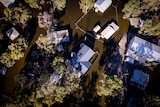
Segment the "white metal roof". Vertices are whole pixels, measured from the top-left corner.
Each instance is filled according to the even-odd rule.
[[[79,51],[77,54],[78,58],[78,61],[89,61],[93,55],[94,53],[94,51],[86,45],[83,45],[83,46]]]
[[[9,38],[13,41],[15,39],[19,36],[19,32],[13,27],[6,32],[6,33]]]
[[[119,28],[120,27],[113,22],[107,26],[100,34],[103,35],[100,37],[107,39],[109,39]]]
[[[0,0],[1,3],[6,7],[7,7],[11,4],[15,2],[15,0]]]
[[[128,56],[132,56],[132,54],[143,57],[144,58],[149,61],[155,61],[160,63],[160,46],[156,45],[145,40],[136,36],[134,37],[133,38],[129,46],[129,48],[127,52],[128,54]],[[131,51],[133,52],[128,52]]]
[[[104,13],[105,10],[112,4],[112,0],[97,0],[94,5],[94,8],[99,10],[100,12]]]

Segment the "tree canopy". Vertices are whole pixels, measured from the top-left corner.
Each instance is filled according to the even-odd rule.
[[[144,105],[147,107],[159,107],[160,105],[160,98],[158,96],[154,95],[146,95],[144,99]]]
[[[23,0],[27,3],[28,3],[31,8],[42,9],[41,5],[45,3],[45,0]]]
[[[40,35],[37,40],[36,43],[39,48],[48,52],[49,53],[53,53],[54,55],[55,51],[55,44],[52,40],[52,36],[51,36],[40,34]]]
[[[29,9],[24,6],[21,5],[21,3],[18,7],[10,8],[8,8],[4,9],[5,19],[5,20],[10,22],[15,25],[18,24],[20,24],[25,25],[27,22],[31,17],[31,13]]]
[[[104,74],[103,74],[101,78],[98,82],[96,87],[97,91],[97,94],[100,96],[104,95],[105,96],[116,96],[121,92],[123,87],[123,83],[122,80],[118,79],[119,78],[115,75],[113,76],[111,76]]]
[[[144,22],[143,26],[141,27],[140,28],[139,33],[142,34],[146,34],[152,36],[159,36],[160,34],[160,14],[159,12],[160,8],[160,4],[159,0],[129,0],[128,3],[126,3],[123,10],[121,11],[124,12],[123,18],[126,19],[134,17],[140,17]]]
[[[4,36],[0,31],[0,40],[3,40]]]
[[[65,80],[61,80],[59,83],[55,84],[52,81],[52,79],[47,80],[43,85],[37,88],[35,93],[36,99],[42,99],[42,101],[43,103],[48,105],[49,106],[50,106],[55,103],[57,102],[62,103],[64,98],[69,94],[73,92],[78,88],[79,88],[80,78],[78,78],[78,76],[74,73],[69,72],[71,71],[68,71],[64,72],[64,73],[62,78]]]
[[[147,35],[155,36],[159,36],[160,34],[160,21],[159,23],[160,19],[158,22],[156,22],[151,19],[147,19],[144,23],[142,27],[140,28],[139,33],[140,34],[147,33]]]
[[[79,88],[80,79],[75,73],[65,70],[67,71],[63,73],[62,77],[59,81],[58,83],[51,82],[57,77],[51,77],[54,75],[49,75],[42,73],[43,76],[38,77],[37,79],[36,86],[34,89],[30,90],[31,94],[32,95],[24,94],[24,85],[27,88],[26,86],[30,86],[26,84],[31,84],[27,81],[30,81],[22,74],[18,74],[16,77],[15,75],[15,79],[21,87],[17,87],[18,90],[17,91],[16,98],[10,102],[8,103],[7,103],[6,107],[14,107],[18,105],[22,105],[24,107],[32,106],[37,107],[43,107],[44,104],[48,105],[48,107],[49,107],[55,103],[57,102],[59,103],[63,103],[64,98],[68,95],[72,93],[77,89]],[[22,83],[21,81],[22,79]],[[39,83],[40,81],[40,85]],[[21,88],[22,86],[23,88]]]
[[[9,45],[8,46],[8,50],[6,52],[2,53],[2,55],[0,57],[0,62],[3,64],[7,67],[11,67],[15,64],[17,60],[21,60],[19,59],[24,57],[24,52],[28,46],[28,43],[25,38],[21,37],[20,36],[17,40]]]
[[[140,0],[129,0],[129,2],[125,4],[124,9],[121,11],[124,12],[123,18],[126,19],[132,17],[138,17],[141,13],[142,15],[142,11],[143,12],[141,7],[140,6],[140,2],[141,4]]]
[[[86,14],[89,10],[93,8],[95,1],[96,0],[80,0],[79,2],[80,8],[82,11],[82,13]]]
[[[64,62],[64,58],[62,57],[55,57],[52,62],[51,65],[56,72],[62,73],[66,70],[66,66]]]
[[[52,0],[53,4],[54,7],[55,5],[55,9],[56,8],[60,11],[62,11],[66,6],[66,0]]]

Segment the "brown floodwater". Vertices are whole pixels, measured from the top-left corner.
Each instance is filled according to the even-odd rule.
[[[113,0],[114,4],[118,2],[116,1],[119,1],[117,10],[118,16],[118,21],[116,17],[116,12],[114,7],[112,6],[105,11],[103,14],[97,13],[96,14],[92,8],[87,15],[78,23],[79,26],[86,31],[92,31],[92,30],[96,23],[100,23],[101,26],[105,25],[106,23],[112,19],[116,21],[120,27],[120,28],[112,38],[113,38],[113,44],[116,44],[127,31],[128,29],[129,24],[127,20],[125,20],[122,18],[123,14],[121,11],[122,7],[123,9],[124,0]],[[96,96],[94,88],[96,81],[94,81],[93,76],[94,76],[95,80],[98,79],[101,74],[104,73],[106,67],[105,63],[103,66],[100,66],[100,63],[101,57],[107,47],[108,46],[104,46],[104,42],[103,41],[95,40],[93,43],[93,48],[94,50],[99,52],[99,56],[96,61],[93,65],[89,70],[85,76],[86,81],[84,85],[83,85],[85,90],[81,90],[80,92],[75,95],[79,100],[77,100],[77,104],[83,97],[85,98],[89,98],[88,101],[94,101],[94,97]],[[67,5],[63,15],[60,19],[61,24],[64,25],[68,25],[69,23],[71,30],[72,28],[72,37],[79,36],[76,38],[79,38],[84,35],[84,33],[78,29],[76,28],[75,24],[78,19],[83,15],[79,7],[79,3],[78,5],[79,0],[67,0]],[[44,30],[37,27],[35,36],[34,37],[29,47],[25,52],[25,57],[18,61],[17,62],[13,67],[8,69],[8,71],[5,76],[4,89],[6,94],[7,93],[12,93],[13,88],[17,85],[16,84],[14,81],[14,76],[19,73],[24,66],[25,66],[26,62],[25,62],[27,54],[28,54],[31,48],[34,44],[40,33],[44,33],[45,32]],[[105,102],[105,97],[100,97],[98,100],[98,105],[102,107],[106,107]],[[155,84],[159,80],[157,79],[152,79],[155,77],[159,78],[160,77],[156,74],[160,74],[156,72],[155,72],[151,78],[154,83]],[[149,87],[150,89],[155,88],[156,90],[156,85],[153,85],[153,84]],[[159,67],[155,69],[158,71],[160,71]],[[91,93],[92,94],[87,94],[87,93]],[[156,75],[158,76],[153,76]]]

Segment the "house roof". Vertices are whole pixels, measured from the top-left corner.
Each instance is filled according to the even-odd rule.
[[[5,7],[9,7],[9,5],[15,2],[15,0],[0,0],[0,1]]]
[[[78,58],[78,61],[82,61],[81,62],[85,61],[89,61],[93,55],[94,53],[94,51],[86,45],[83,45],[82,47],[77,54]]]
[[[112,0],[97,0],[94,5],[94,7],[100,11],[100,12],[104,13],[105,10],[112,4]]]
[[[53,75],[50,76],[50,84],[54,84],[52,83],[57,84],[58,82],[62,77],[62,75],[60,73],[56,72],[54,72]]]
[[[134,82],[144,87],[144,89],[147,85],[149,81],[149,74],[142,72],[141,70],[135,69],[131,78],[131,82]]]
[[[84,44],[78,52],[78,53],[74,55],[71,61],[74,66],[76,66],[76,68],[78,68],[84,75],[92,65],[89,61],[91,59],[95,52],[89,47],[88,46]]]
[[[86,45],[84,44],[77,54],[78,59],[76,60],[80,63],[81,67],[81,71],[84,75],[87,71],[91,66],[92,65],[89,61],[92,57],[94,55],[94,51]]]
[[[130,25],[135,27],[138,28],[138,27],[140,23],[140,22],[139,18],[129,18],[130,24]]]
[[[13,41],[15,39],[19,36],[19,32],[13,27],[6,32],[6,33],[9,38]]]
[[[107,39],[109,39],[119,28],[119,26],[118,26],[113,22],[107,26],[100,34],[103,35],[100,37]]]
[[[135,28],[142,27],[143,23],[143,22],[140,18],[136,17],[138,18],[129,18],[130,24],[132,26],[137,27]]]
[[[67,30],[59,30],[61,31],[56,31],[58,38],[60,42],[68,42],[69,40],[69,31]]]
[[[140,62],[142,58],[148,61],[155,61],[160,63],[160,46],[156,45],[145,40],[136,36],[131,40],[131,41],[128,49],[126,55],[131,57],[137,60],[137,56],[140,60]]]
[[[48,32],[48,35],[51,36],[52,36],[52,41],[56,43],[67,42],[69,41],[69,31],[67,30],[59,30],[61,31]]]

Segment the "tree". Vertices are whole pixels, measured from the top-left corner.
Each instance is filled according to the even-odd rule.
[[[14,24],[14,25],[19,24],[25,25],[27,22],[31,17],[31,13],[29,9],[27,9],[24,5],[23,7],[20,3],[19,7],[9,8],[4,9],[4,13],[6,18],[5,19],[5,20],[10,22]]]
[[[144,21],[144,23],[142,27],[141,26],[139,32],[137,33],[142,34],[146,34],[152,36],[159,36],[160,34],[160,19],[159,15],[160,16],[159,12],[160,6],[160,2],[158,2],[158,0],[151,1],[149,0],[129,0],[128,3],[126,3],[123,10],[121,11],[125,13],[124,14],[123,18],[126,19],[132,17],[139,17],[146,20],[142,20]]]
[[[121,11],[124,12],[123,18],[126,19],[132,17],[137,17],[141,14],[142,14],[143,11],[140,5],[141,4],[140,0],[129,0],[128,3],[126,3],[123,10]]]
[[[25,0],[26,4],[27,2],[31,8],[42,9],[41,5],[45,3],[45,1],[43,0]]]
[[[122,80],[118,79],[119,78],[115,75],[113,76],[111,76],[104,74],[103,74],[101,78],[98,82],[97,87],[96,85],[97,93],[99,96],[105,95],[103,96],[117,96],[122,90],[123,84]]]
[[[143,101],[142,102],[144,105],[144,107],[159,107],[160,105],[160,97],[155,95],[145,95],[141,98],[143,99],[139,99]]]
[[[142,1],[141,5],[142,3],[142,9],[144,10],[148,10],[145,12],[150,11],[158,11],[160,7],[160,3],[159,0],[151,0],[153,1],[149,0],[142,0],[141,3]]]
[[[0,40],[3,40],[4,35],[0,32]]]
[[[40,34],[40,35],[37,40],[36,43],[39,48],[48,52],[49,53],[53,53],[54,55],[55,51],[55,44],[52,40],[52,36],[51,36]]]
[[[24,74],[19,74],[15,76],[15,79],[17,83],[17,86],[14,93],[15,93],[15,98],[10,102],[8,102],[6,107],[16,107],[19,105],[23,107],[29,107],[27,106],[34,107],[43,107],[44,104],[49,106],[47,107],[49,107],[58,102],[59,103],[63,103],[64,98],[68,95],[72,93],[77,90],[80,86],[79,87],[80,81],[80,79],[76,73],[65,70],[65,71],[62,75],[58,83],[52,82],[53,80],[58,78],[56,77],[53,78],[54,75],[47,73],[47,70],[45,70],[45,71],[41,73],[41,75],[35,78],[38,81],[34,82],[34,84],[35,87],[31,88],[27,87],[30,82],[29,83],[30,78],[26,78],[28,77]],[[25,91],[27,88],[27,92]],[[25,88],[24,86],[25,83]],[[29,93],[31,94],[28,94]]]
[[[41,87],[36,87],[36,90],[31,93],[33,94],[29,97],[29,101],[33,103],[35,103],[39,100],[41,99],[41,100],[43,104],[48,104],[46,105],[50,106],[57,102],[59,103],[63,103],[63,99],[68,95],[71,93],[72,93],[77,89],[79,88],[80,78],[77,76],[78,75],[69,71],[65,71],[67,72],[64,72],[63,76],[63,80],[59,81],[59,83],[56,83],[56,84],[52,82],[52,79],[49,79],[41,85],[39,86]]]
[[[24,52],[27,48],[28,46],[28,42],[24,39],[26,38],[20,37],[15,41],[15,42],[10,44],[9,46],[8,44],[8,50],[1,55],[0,58],[0,62],[6,66],[7,67],[11,67],[15,64],[17,60],[19,60],[24,57]]]
[[[22,86],[24,86],[25,82],[26,84],[27,78],[25,75],[21,74],[18,74],[14,76],[14,81],[21,85]]]
[[[144,23],[142,27],[140,29],[138,33],[141,34],[146,34],[152,36],[159,36],[160,34],[160,22],[157,22],[157,24],[154,20],[150,19],[146,19],[148,20],[144,21]]]
[[[141,14],[145,15],[147,13],[155,11],[156,11],[157,13],[160,8],[160,4],[159,0],[153,0],[155,1],[151,0],[153,1],[149,0],[129,0],[128,3],[126,3],[123,10],[121,11],[125,13],[124,14],[123,18],[126,19],[132,17],[137,17],[141,15]]]
[[[3,52],[1,56],[0,57],[0,62],[6,66],[7,68],[8,66],[8,68],[13,66],[16,62],[16,61],[11,58],[10,53],[6,52],[4,54]]]
[[[62,73],[66,70],[66,66],[64,62],[64,58],[62,57],[55,57],[52,62],[51,65],[56,72]]]
[[[57,8],[60,12],[61,11],[66,7],[66,0],[52,0],[53,4],[53,7]]]
[[[80,8],[84,14],[87,14],[88,11],[93,8],[95,1],[96,0],[80,0],[79,2]]]

